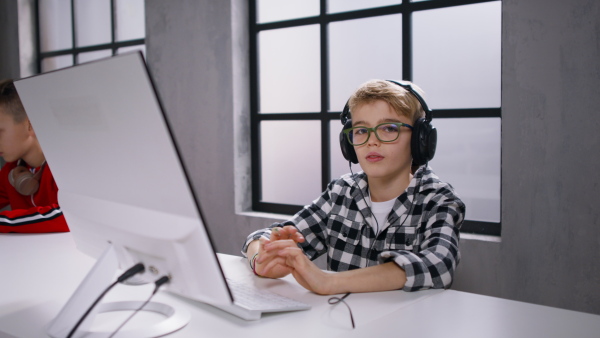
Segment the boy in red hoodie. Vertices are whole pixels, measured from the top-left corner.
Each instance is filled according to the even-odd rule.
[[[10,205],[10,210],[0,212],[0,233],[33,233],[68,232],[69,229],[58,203],[57,195],[58,189],[44,156],[42,149],[18,95],[12,80],[2,80],[0,84],[0,155],[6,162],[0,170],[0,209]]]

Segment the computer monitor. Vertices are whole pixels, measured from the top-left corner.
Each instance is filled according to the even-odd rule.
[[[59,202],[76,243],[78,249],[98,259],[109,249],[113,250],[122,269],[128,268],[141,261],[146,267],[146,272],[137,279],[142,282],[152,283],[161,275],[171,275],[171,282],[165,287],[171,292],[213,305],[231,305],[233,299],[218,261],[211,238],[204,225],[198,198],[191,187],[189,175],[160,104],[141,53],[131,53],[117,56],[27,78],[14,82],[59,188]],[[80,314],[81,305],[73,305],[63,317],[76,317],[66,322],[54,325],[52,334],[58,336],[70,329]],[[80,297],[91,299],[86,290],[79,290]]]

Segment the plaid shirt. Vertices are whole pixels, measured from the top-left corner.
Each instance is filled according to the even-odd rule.
[[[328,269],[334,271],[345,271],[393,261],[405,270],[407,279],[404,288],[405,292],[431,288],[447,288],[451,286],[454,271],[460,259],[459,245],[459,229],[464,219],[465,205],[455,194],[452,186],[441,181],[433,172],[430,167],[421,167],[417,171],[405,192],[397,198],[385,224],[377,236],[374,231],[366,173],[362,172],[353,175],[347,174],[329,184],[327,190],[317,199],[297,213],[292,219],[283,223],[275,223],[266,229],[259,230],[249,235],[242,252],[246,253],[249,243],[263,236],[269,239],[271,228],[293,225],[304,235],[306,242],[298,244],[312,261],[321,255],[326,254]]]

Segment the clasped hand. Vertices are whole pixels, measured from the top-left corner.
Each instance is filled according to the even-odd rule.
[[[296,244],[306,241],[300,232],[294,226],[286,226],[281,228],[273,228],[271,234],[270,239],[261,238],[259,244],[258,257],[255,262],[255,270],[258,275],[270,278],[281,278],[291,273],[299,284],[309,290],[319,294],[328,294],[330,291],[329,283],[326,282],[328,275],[316,266],[304,253]]]

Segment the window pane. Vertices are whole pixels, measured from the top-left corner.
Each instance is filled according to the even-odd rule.
[[[331,13],[349,11],[362,9],[369,8],[380,7],[399,4],[402,3],[402,0],[328,0],[328,12]]]
[[[320,121],[263,121],[260,126],[261,132],[262,201],[288,204],[307,205],[321,194],[321,154]]]
[[[350,172],[349,166],[349,162],[343,156],[341,150],[339,139],[339,135],[341,131],[343,126],[339,120],[331,120],[330,123],[330,152],[331,156],[330,160],[331,166],[331,179],[336,179],[345,174]],[[359,164],[352,164],[352,172],[355,173],[359,172],[362,170]]]
[[[52,51],[72,48],[71,6],[69,1],[59,0],[47,0],[39,2],[40,38],[42,52]]]
[[[131,40],[136,39],[141,39],[145,37],[145,13],[144,0],[116,0],[115,4],[116,14],[115,12],[116,20],[116,30],[115,32],[117,41]]]
[[[82,53],[78,55],[78,63],[83,63],[109,57],[113,54],[111,50],[99,50],[101,51],[96,51],[92,52]]]
[[[402,15],[389,15],[380,17],[345,21],[332,23],[329,27],[330,83],[330,111],[342,111],[347,100],[354,90],[363,83],[373,78],[388,79],[402,79]]]
[[[414,13],[413,18],[414,29],[413,46],[414,81],[426,90],[430,108],[455,108],[500,107],[501,45],[501,2],[490,2],[486,3],[423,11]]]
[[[320,7],[319,0],[257,0],[257,22],[261,23],[286,20],[314,16],[318,16],[320,13]]]
[[[139,50],[140,51],[141,51],[145,59],[146,49],[145,45],[135,45],[137,46],[133,46],[120,48],[117,50],[117,54],[122,54]]]
[[[110,1],[106,0],[75,0],[74,4],[75,8],[76,40],[76,46],[80,47],[99,44],[111,43],[111,22]]]
[[[320,112],[320,85],[319,26],[313,25],[300,27],[264,31],[259,34],[259,57],[260,105],[259,109],[261,113],[286,112]]]
[[[72,66],[73,64],[73,55],[65,55],[61,56],[44,58],[41,65],[42,67],[42,72],[46,72],[67,67]]]
[[[463,118],[461,119],[434,119],[432,123],[438,129],[438,143],[435,157],[430,163],[431,167],[442,180],[451,183],[467,206],[466,219],[483,221],[500,222],[500,158],[501,118]]]

